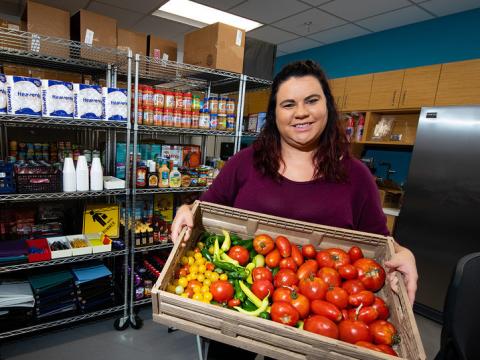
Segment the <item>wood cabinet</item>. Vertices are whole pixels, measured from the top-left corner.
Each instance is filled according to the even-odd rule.
[[[430,106],[434,105],[441,68],[441,64],[436,64],[438,65],[425,66],[406,69],[405,72],[401,94],[399,98],[399,108],[419,108],[423,106]]]
[[[332,79],[329,81],[332,94],[332,95],[337,106],[337,110],[342,110],[343,101],[344,97],[346,81],[347,78],[339,78],[335,79]]]
[[[396,71],[392,71],[377,73],[373,74],[372,88],[369,105],[369,109],[375,110],[382,109],[387,109],[398,108],[401,93],[405,70],[398,70]]]
[[[346,78],[344,97],[342,104],[341,111],[350,111],[363,110],[368,109],[371,91],[372,82],[373,78],[373,74],[368,74],[364,75],[354,76]]]
[[[439,106],[452,105],[465,105],[480,104],[480,59],[442,64],[435,101],[435,105]]]

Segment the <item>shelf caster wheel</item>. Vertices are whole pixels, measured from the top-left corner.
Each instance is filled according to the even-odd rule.
[[[128,328],[129,324],[129,322],[128,317],[123,317],[115,320],[114,324],[114,328],[119,331],[122,331]]]
[[[142,328],[143,326],[143,320],[137,315],[130,317],[130,325],[133,329],[137,329],[137,330]]]

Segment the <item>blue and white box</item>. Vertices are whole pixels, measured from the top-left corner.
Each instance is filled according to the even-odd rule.
[[[6,77],[4,74],[0,74],[0,114],[2,113],[6,113],[7,111],[7,88]]]
[[[266,119],[266,112],[259,112],[258,114],[257,121],[256,132],[260,132],[264,125],[265,125]]]
[[[102,89],[100,86],[83,84],[73,84],[74,102],[74,118],[79,119],[99,120],[103,120],[104,112],[103,106]]]
[[[73,85],[71,82],[66,82],[55,80],[42,80],[42,116],[49,117],[63,117],[72,118],[74,110]]]
[[[41,85],[41,79],[35,78],[6,75],[7,83],[7,114],[22,115],[41,116],[42,112]]]
[[[113,88],[107,87],[103,87],[103,95],[105,115],[105,120],[116,121],[127,121],[128,100],[128,96],[127,89]]]

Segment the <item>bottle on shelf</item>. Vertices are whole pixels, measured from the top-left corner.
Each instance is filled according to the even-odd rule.
[[[360,114],[359,117],[357,128],[356,127],[355,140],[356,142],[360,142],[362,139],[364,130],[365,120],[363,114]]]
[[[159,179],[158,175],[156,171],[156,165],[154,161],[150,161],[149,166],[148,185],[149,188],[157,188],[159,183]]]
[[[75,192],[76,190],[76,173],[75,168],[72,157],[68,157],[64,159],[63,174],[63,191],[66,192]]]
[[[92,160],[92,165],[90,171],[90,190],[95,191],[102,191],[103,189],[103,170],[100,159],[98,155],[99,154],[94,154],[94,156]]]
[[[169,184],[171,188],[177,188],[181,186],[181,174],[178,169],[177,163],[175,162],[173,166],[173,168],[169,175]]]
[[[159,170],[159,187],[164,188],[170,187],[169,186],[169,177],[170,171],[167,165],[166,161],[162,160],[162,164]]]
[[[77,191],[89,191],[89,172],[87,162],[85,156],[81,155],[79,156],[78,156],[76,172],[76,185]]]

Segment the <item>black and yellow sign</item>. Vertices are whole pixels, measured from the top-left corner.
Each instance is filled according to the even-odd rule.
[[[94,233],[98,233],[100,232],[107,235],[111,238],[119,238],[119,221],[120,217],[118,205],[113,205],[107,204],[101,205],[95,204],[97,205],[86,205],[83,218],[83,234]]]

